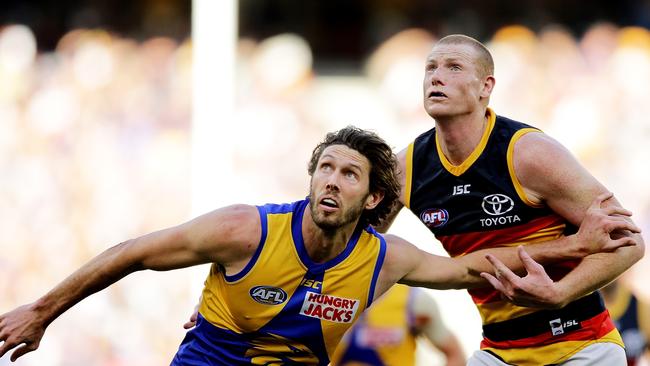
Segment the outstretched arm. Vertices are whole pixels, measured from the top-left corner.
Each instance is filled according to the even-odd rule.
[[[480,250],[460,257],[452,258],[433,255],[423,251],[399,237],[388,234],[386,238],[388,245],[387,258],[379,280],[386,278],[389,286],[398,281],[409,285],[441,289],[479,287],[488,284],[480,272],[493,272],[492,264],[485,259],[486,254],[499,259],[508,267],[518,272],[523,272],[525,268],[518,255],[516,247],[502,247]],[[579,230],[576,234],[550,241],[526,245],[535,260],[546,264],[571,259],[580,259],[592,253],[616,250],[620,247],[634,245],[635,241],[628,237],[612,239],[610,233],[621,230],[640,231],[635,225],[624,218],[630,212],[619,207],[601,207],[603,202],[612,196],[607,193],[597,197],[591,205]]]
[[[612,198],[612,194],[608,192],[602,194],[595,198],[588,209],[582,222],[576,234],[561,237],[557,239],[525,245],[526,251],[537,262],[545,265],[568,260],[581,259],[592,254],[604,252],[611,252],[623,247],[637,245],[633,237],[625,236],[612,238],[613,234],[625,230],[635,233],[641,232],[639,228],[628,219],[632,212],[617,206],[609,206],[604,203]],[[524,274],[524,267],[518,255],[516,248],[512,247],[501,247],[497,248],[485,249],[457,258],[461,262],[474,273],[479,272],[492,272],[492,266],[489,262],[483,259],[488,252],[492,257],[500,259],[507,266],[515,272]]]
[[[47,326],[64,312],[88,296],[109,286],[132,272],[146,269],[157,270],[168,270],[211,262],[221,263],[226,269],[241,267],[252,254],[261,234],[259,230],[259,216],[255,207],[239,205],[219,209],[181,225],[152,233],[118,244],[95,257],[33,303],[22,306],[0,316],[0,341],[4,342],[0,348],[0,357],[13,348],[18,347],[11,355],[12,362],[26,353],[37,349]]]

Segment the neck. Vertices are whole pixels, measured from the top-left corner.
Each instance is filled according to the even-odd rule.
[[[304,213],[302,227],[303,241],[308,254],[311,260],[316,263],[322,263],[331,260],[344,251],[355,230],[358,220],[333,230],[324,230],[315,224],[310,211],[309,206],[307,206]]]
[[[436,132],[439,144],[446,158],[454,165],[460,165],[469,157],[479,143],[486,127],[488,119],[485,108],[480,108],[468,114],[445,117],[436,117]]]

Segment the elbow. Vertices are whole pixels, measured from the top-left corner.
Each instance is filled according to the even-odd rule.
[[[636,238],[636,245],[633,247],[635,248],[634,253],[634,262],[636,262],[643,258],[643,257],[645,253],[645,244],[643,239],[641,235],[637,235]]]
[[[143,270],[145,269],[144,260],[134,248],[137,239],[132,239],[122,242],[107,250],[112,252],[111,254],[114,259],[114,262],[119,263],[124,275]]]

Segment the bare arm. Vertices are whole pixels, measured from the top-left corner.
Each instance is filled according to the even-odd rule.
[[[606,189],[579,164],[564,147],[547,136],[539,133],[530,133],[522,137],[515,147],[515,172],[531,201],[545,204],[573,224],[580,224],[585,218],[589,201]],[[545,286],[538,286],[533,281],[540,281],[543,276],[538,271],[532,276],[529,269],[527,277],[496,277],[491,281],[494,286],[501,281],[501,291],[514,302],[521,305],[532,305],[552,307],[560,307],[603,286],[612,281],[642,257],[645,249],[643,240],[638,231],[624,230],[616,230],[611,233],[613,238],[628,238],[634,245],[622,247],[614,251],[593,254],[584,258],[577,267],[559,281],[549,283]],[[602,204],[606,208],[619,208],[621,204],[613,197]],[[623,219],[630,220],[628,216]]]
[[[591,206],[597,206],[585,214],[585,218],[577,234],[549,241],[525,245],[527,251],[534,260],[542,264],[549,264],[568,260],[581,259],[590,254],[613,251],[622,246],[635,245],[637,240],[632,237],[625,237],[614,240],[609,237],[610,232],[627,230],[639,232],[638,228],[630,221],[615,217],[616,215],[630,216],[631,212],[619,206],[615,206],[607,210],[600,210],[603,201],[611,198],[611,194],[604,194],[595,198]],[[407,201],[406,177],[407,149],[404,149],[397,154],[398,166],[398,177],[402,186],[400,200],[386,220],[376,228],[380,232],[385,233],[392,224],[397,215]],[[502,261],[510,268],[519,273],[523,271],[523,266],[514,248],[493,248],[488,252]],[[479,251],[478,254],[468,256],[463,260],[467,261],[466,265],[478,279],[478,272],[490,272],[494,270],[488,261],[482,259],[487,251]]]
[[[5,341],[0,348],[0,357],[14,347],[24,344],[12,353],[12,361],[24,354],[37,349],[45,330],[50,323],[64,312],[88,296],[107,287],[133,272],[146,269],[157,270],[170,270],[210,262],[221,263],[227,270],[242,267],[251,256],[255,249],[261,234],[259,227],[259,216],[255,207],[240,205],[219,209],[178,226],[155,232],[122,243],[110,248],[92,259],[35,302],[20,307],[0,316],[0,340]]]
[[[397,281],[410,285],[440,289],[480,287],[488,283],[481,275],[481,271],[494,274],[493,264],[485,258],[488,254],[493,258],[497,258],[512,270],[523,273],[526,269],[515,247],[503,247],[484,249],[454,258],[436,256],[421,250],[399,237],[388,234],[386,238],[388,246],[385,268],[386,276],[380,276],[380,280],[388,277],[388,286]],[[526,249],[537,262],[550,263],[571,259],[580,259],[592,253],[596,253],[606,250],[615,250],[619,247],[634,244],[630,237],[611,239],[611,233],[618,230],[640,230],[633,224],[624,218],[631,213],[626,210],[616,207],[601,207],[603,202],[612,196],[607,193],[597,197],[588,210],[577,234],[549,241],[527,245]]]
[[[558,239],[524,245],[527,252],[536,262],[543,264],[550,264],[568,260],[581,259],[594,253],[609,252],[615,251],[622,247],[635,245],[636,241],[632,237],[626,236],[612,238],[612,234],[624,230],[637,233],[641,230],[629,220],[630,212],[618,206],[607,206],[603,204],[612,197],[612,193],[604,193],[595,198],[588,209],[577,233],[572,235],[559,237]],[[514,247],[500,247],[480,250],[458,258],[472,271],[486,272],[493,273],[493,267],[488,261],[484,261],[479,258],[489,253],[492,257],[496,257],[514,272],[523,273],[525,269]]]

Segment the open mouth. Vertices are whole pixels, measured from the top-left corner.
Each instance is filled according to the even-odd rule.
[[[331,198],[325,198],[320,201],[321,206],[322,205],[331,208],[338,208],[338,203],[334,200]]]
[[[438,91],[434,91],[430,93],[429,92],[428,98],[445,98],[447,97],[446,94],[443,93]]]

